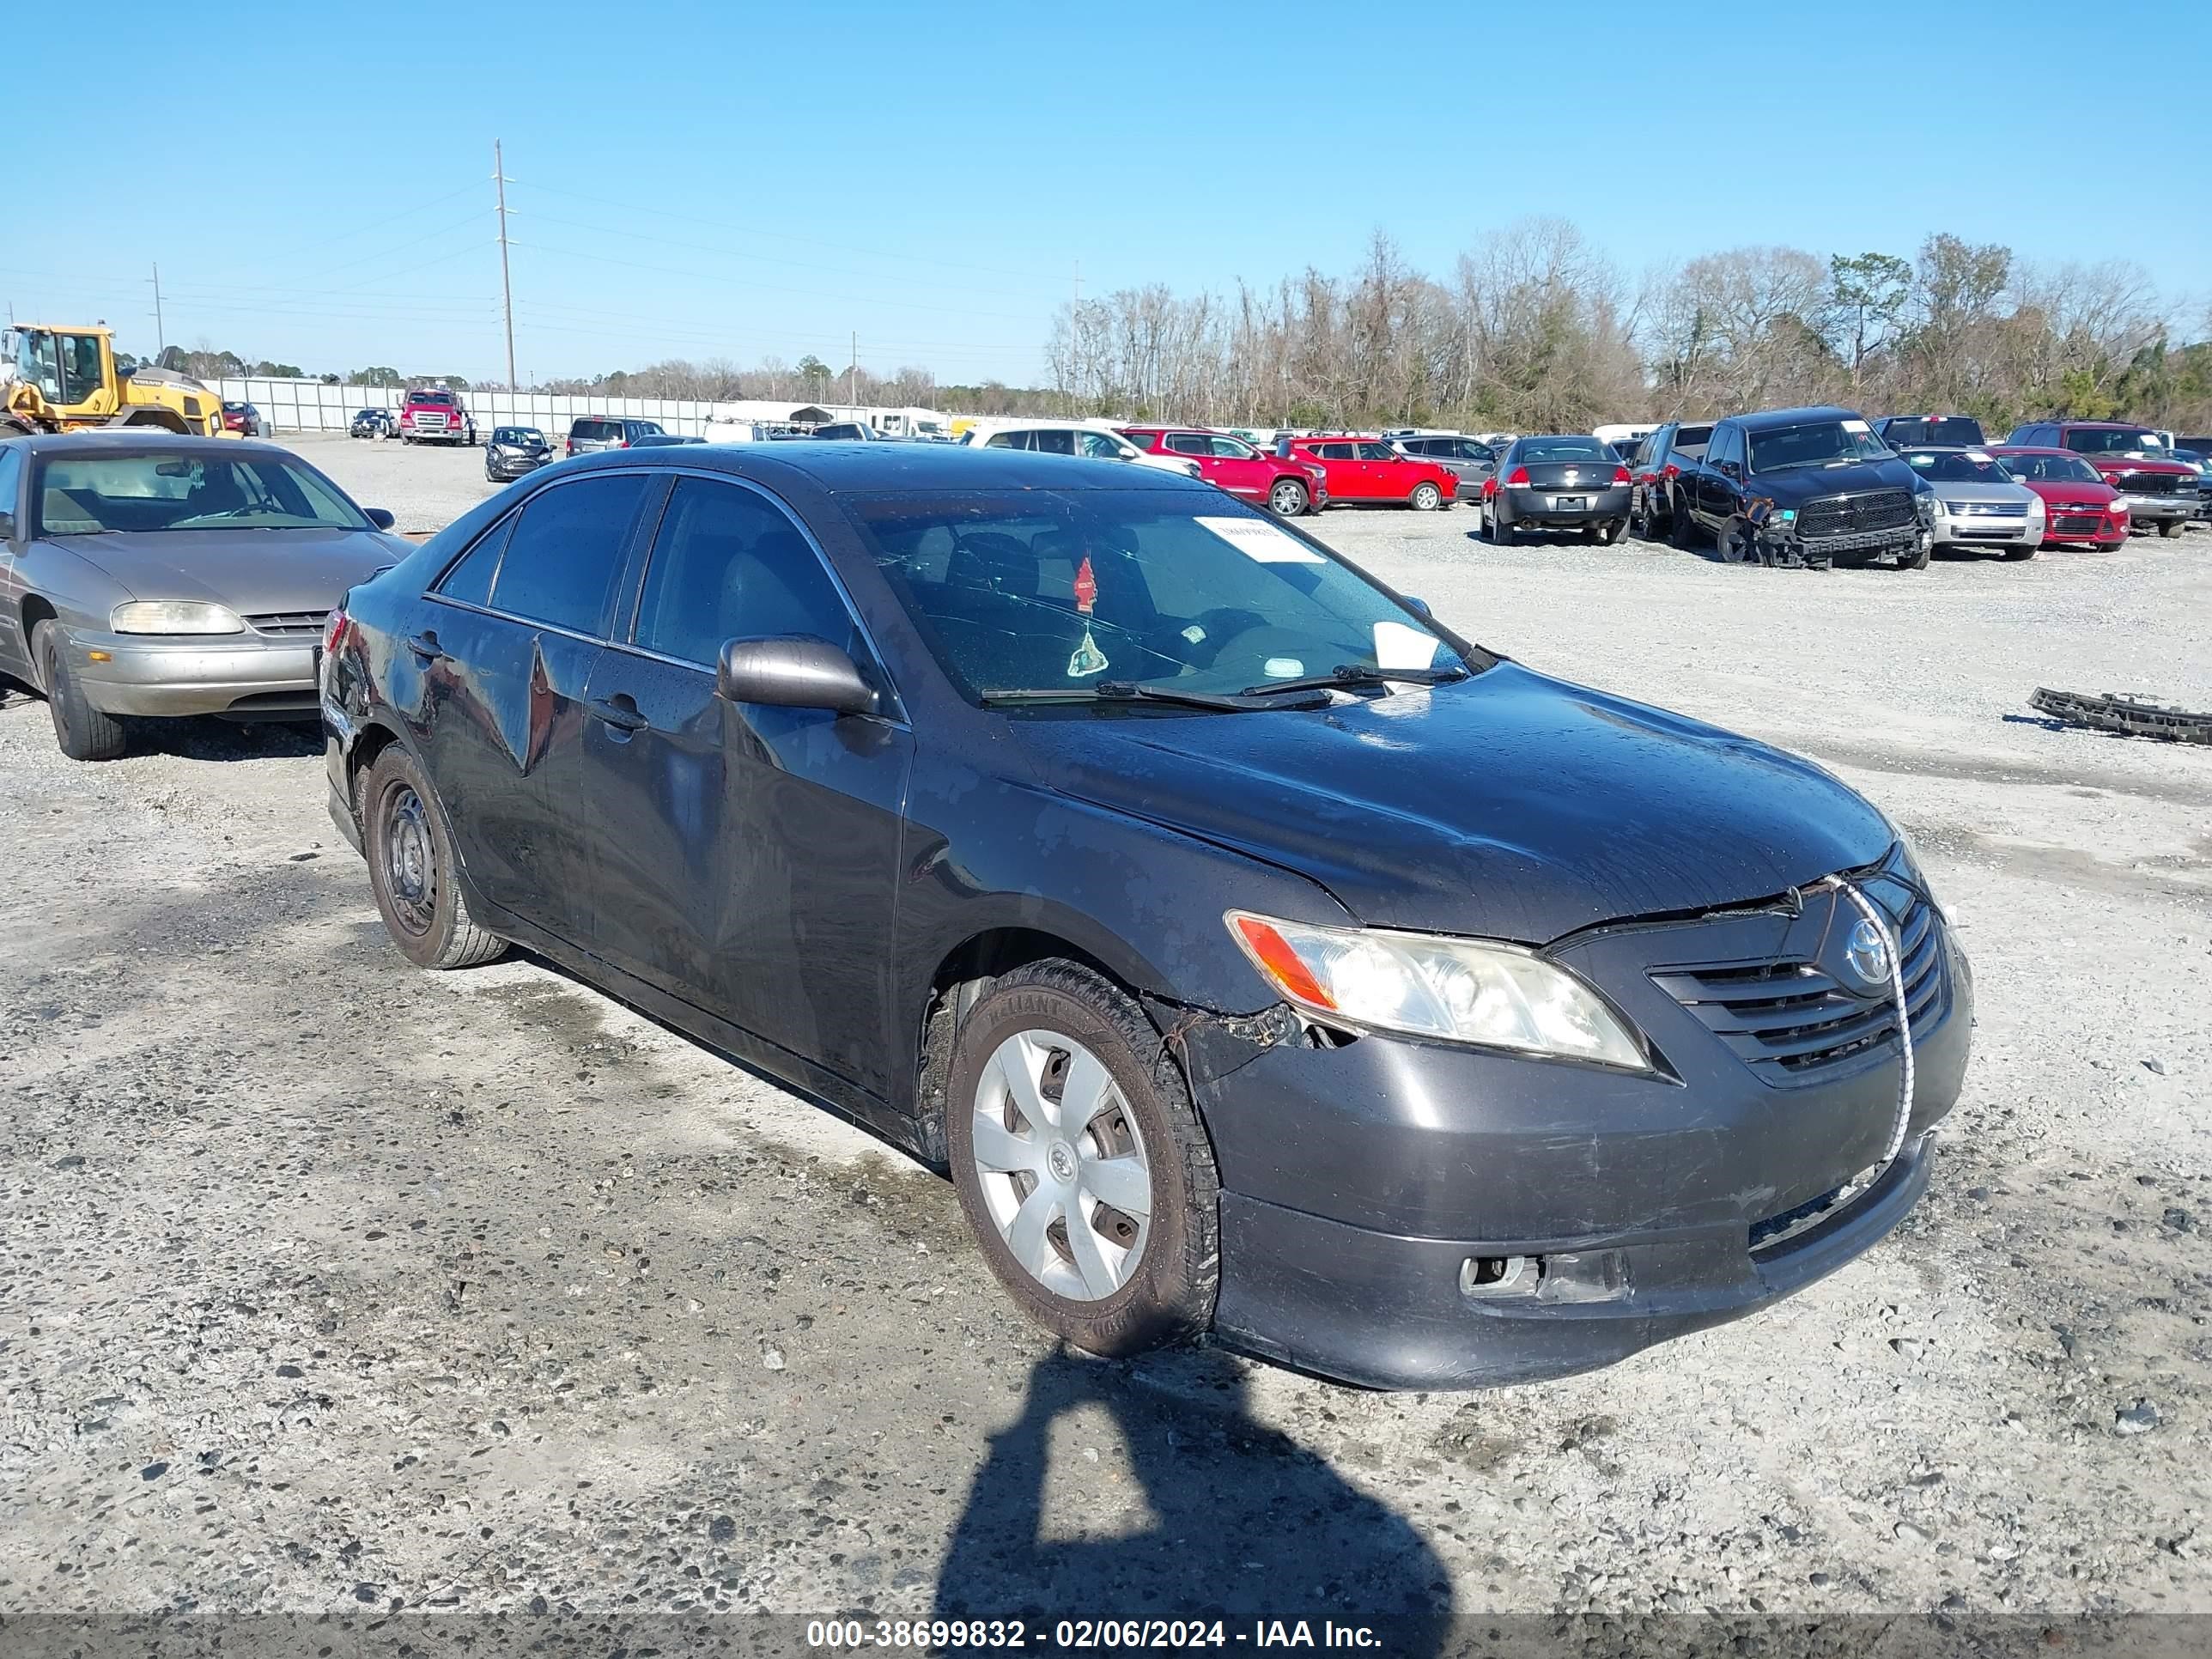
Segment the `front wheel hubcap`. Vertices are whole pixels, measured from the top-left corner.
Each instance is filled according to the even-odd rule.
[[[971,1107],[973,1161],[984,1202],[996,1231],[1025,1273],[1048,1292],[1074,1301],[1099,1301],[1121,1289],[1138,1268],[1147,1240],[1152,1195],[1147,1152],[1133,1111],[1099,1057],[1075,1040],[1057,1032],[1030,1029],[1009,1036],[995,1049],[983,1068]]]

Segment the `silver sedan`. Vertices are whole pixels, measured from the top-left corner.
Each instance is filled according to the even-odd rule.
[[[22,437],[0,442],[0,672],[45,694],[60,749],[73,759],[106,760],[124,751],[123,716],[221,715],[236,720],[315,718],[319,659],[326,616],[349,587],[406,556],[410,544],[388,533],[391,514],[358,507],[335,483],[294,455],[270,445],[131,431]]]
[[[2014,479],[2002,463],[1985,451],[1963,447],[1907,447],[1899,453],[1933,493],[1932,536],[1937,549],[1990,549],[2013,561],[2031,558],[2042,543],[2046,526],[2046,509],[2040,495]]]

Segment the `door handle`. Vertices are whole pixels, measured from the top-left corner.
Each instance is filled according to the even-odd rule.
[[[404,642],[408,649],[418,658],[433,662],[447,659],[449,653],[444,652],[439,644],[434,631],[427,631],[408,638]]]
[[[586,706],[593,717],[621,731],[633,732],[651,724],[647,718],[635,708],[625,695],[611,698],[594,700]]]

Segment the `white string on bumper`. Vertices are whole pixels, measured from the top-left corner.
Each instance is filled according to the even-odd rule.
[[[1848,899],[1885,941],[1889,966],[1890,989],[1899,1023],[1900,1063],[1899,1097],[1890,1138],[1875,1172],[1887,1168],[1901,1150],[1909,1121],[1915,1085],[1915,1060],[1904,977],[1901,943],[1887,915],[1868,899],[1858,885],[1838,876],[1830,875],[1819,884],[1830,887]]]

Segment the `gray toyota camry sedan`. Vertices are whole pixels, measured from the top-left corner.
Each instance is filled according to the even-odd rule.
[[[0,672],[46,695],[61,751],[78,760],[114,759],[126,744],[122,717],[216,715],[234,719],[313,719],[318,667],[325,618],[349,587],[407,556],[411,545],[387,532],[392,514],[356,506],[334,483],[289,452],[258,443],[136,431],[18,437],[0,443]]]

